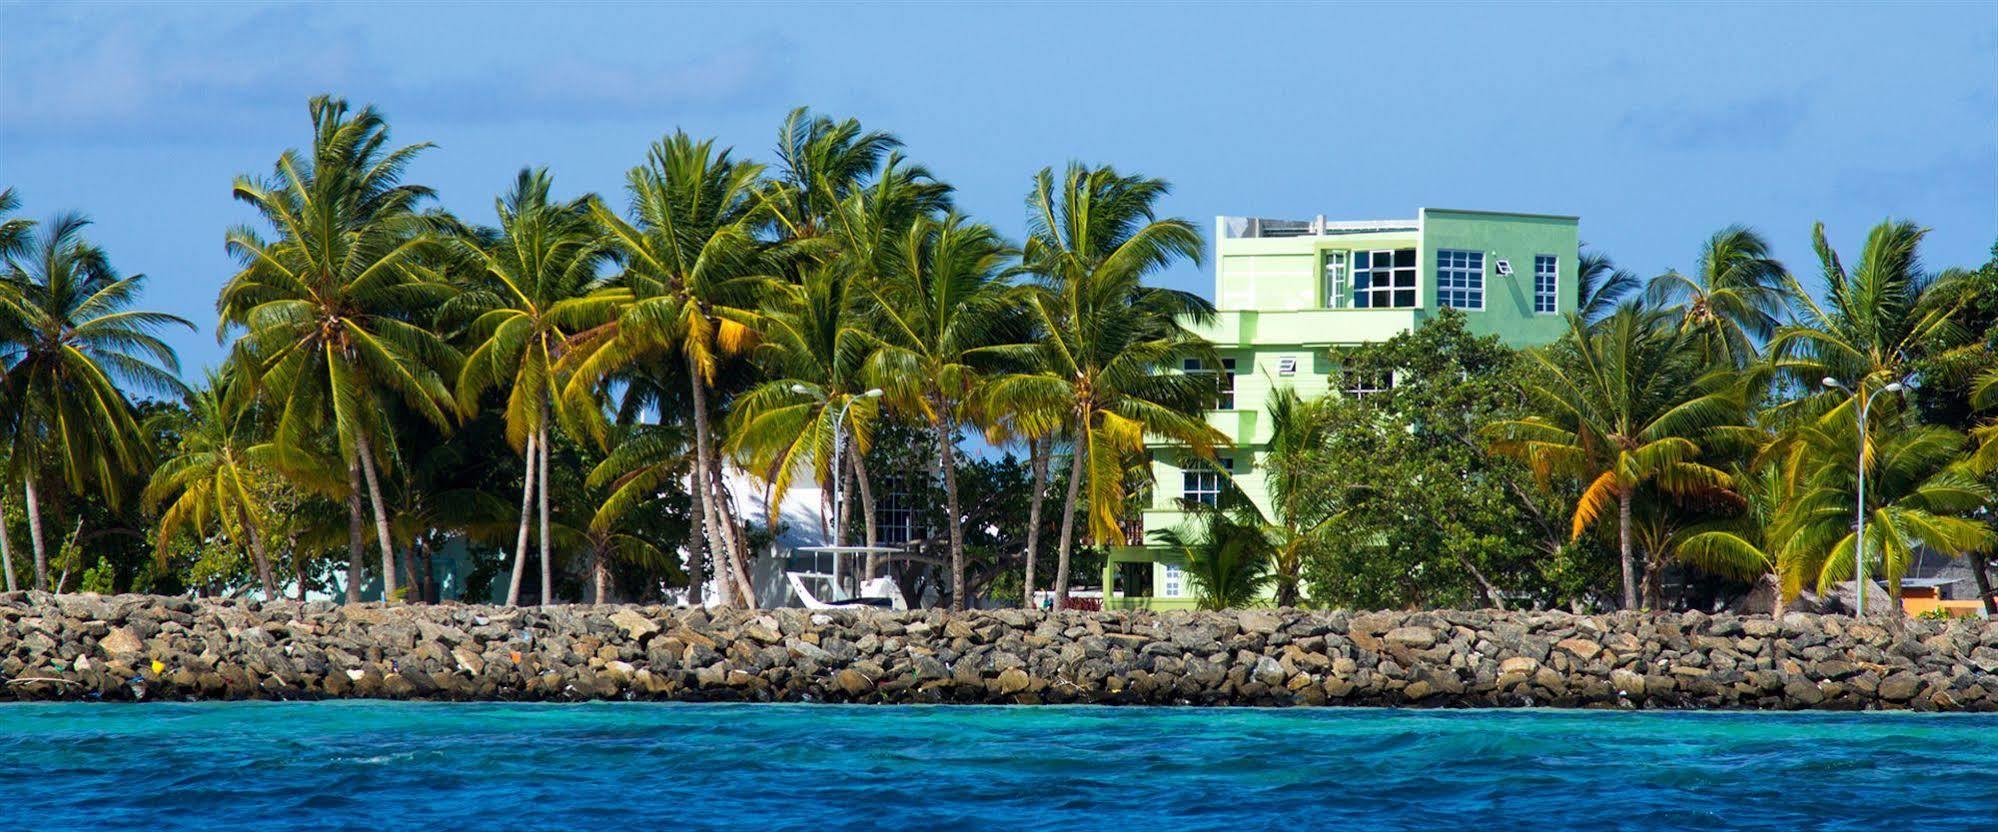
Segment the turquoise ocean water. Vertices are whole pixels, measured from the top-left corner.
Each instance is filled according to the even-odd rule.
[[[353,829],[453,830],[942,829],[1067,830],[1103,824],[1164,829],[1591,830],[1763,830],[1998,829],[1998,715],[1637,713],[1305,709],[848,707],[796,705],[326,703],[0,705],[0,829],[67,830]]]

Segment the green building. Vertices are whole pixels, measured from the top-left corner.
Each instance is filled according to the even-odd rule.
[[[1217,455],[1236,486],[1260,505],[1266,504],[1259,467],[1270,436],[1264,404],[1274,388],[1291,387],[1308,399],[1330,393],[1361,396],[1392,386],[1392,378],[1363,378],[1341,372],[1333,348],[1386,340],[1414,328],[1446,306],[1466,312],[1473,333],[1495,334],[1514,347],[1542,344],[1559,338],[1577,301],[1578,218],[1566,216],[1420,208],[1413,219],[1347,222],[1220,217],[1215,232],[1215,322],[1198,330],[1216,345],[1222,366],[1206,367],[1191,359],[1182,370],[1219,373],[1224,396],[1208,421],[1234,441]],[[1178,553],[1158,547],[1113,548],[1104,569],[1105,607],[1192,608],[1195,594],[1181,570]],[[1154,486],[1141,522],[1145,533],[1182,524],[1187,502],[1214,503],[1227,480],[1209,464],[1168,443],[1151,446]]]

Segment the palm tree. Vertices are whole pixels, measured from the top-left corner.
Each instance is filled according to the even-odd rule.
[[[1629,296],[1643,287],[1636,273],[1616,267],[1611,257],[1605,253],[1585,250],[1578,254],[1578,300],[1577,313],[1587,324],[1594,325],[1610,315]]]
[[[1255,506],[1255,519],[1269,545],[1278,606],[1298,605],[1304,564],[1326,543],[1336,517],[1334,497],[1313,474],[1324,462],[1322,455],[1327,425],[1323,403],[1331,400],[1306,401],[1291,387],[1276,389],[1265,408],[1270,416],[1271,436],[1264,462],[1264,482],[1271,509],[1266,513]]]
[[[1278,578],[1271,568],[1275,553],[1271,541],[1264,535],[1265,525],[1259,517],[1242,515],[1243,510],[1254,516],[1255,508],[1242,498],[1234,507],[1201,507],[1194,513],[1198,530],[1190,533],[1174,529],[1156,530],[1153,535],[1160,543],[1179,552],[1184,559],[1184,570],[1197,594],[1200,609],[1213,610],[1244,607],[1257,602]]]
[[[1570,316],[1570,334],[1554,347],[1530,352],[1539,374],[1524,389],[1534,416],[1496,423],[1488,429],[1496,450],[1522,459],[1544,481],[1556,474],[1578,479],[1586,485],[1573,514],[1571,536],[1578,539],[1614,501],[1618,509],[1618,537],[1625,608],[1636,609],[1639,603],[1632,510],[1639,488],[1648,483],[1674,495],[1728,486],[1729,474],[1698,461],[1707,432],[1737,420],[1739,388],[1728,375],[1709,374],[1687,335],[1670,324],[1669,313],[1626,306],[1592,329],[1578,316]]]
[[[61,214],[42,226],[21,254],[9,257],[8,280],[16,294],[10,335],[0,342],[0,424],[5,426],[9,478],[22,481],[38,589],[48,590],[48,549],[40,518],[42,476],[53,466],[72,494],[94,487],[115,505],[123,475],[141,471],[149,450],[123,389],[166,394],[184,393],[175,352],[158,334],[173,326],[194,327],[176,315],[132,309],[144,289],[145,275],[119,276],[104,251],[82,236],[90,221],[77,214]]]
[[[154,471],[142,495],[147,505],[160,510],[156,539],[162,553],[177,533],[190,530],[200,537],[212,534],[225,538],[237,530],[244,535],[265,600],[279,600],[278,585],[274,578],[264,530],[268,513],[257,481],[268,475],[254,460],[269,449],[257,447],[256,427],[247,398],[233,390],[223,374],[210,371],[204,386],[187,396],[187,410],[162,413],[157,426],[177,429],[181,440]]]
[[[1208,352],[1208,344],[1185,328],[1184,323],[1210,320],[1214,309],[1208,301],[1190,293],[1144,286],[1143,276],[1182,260],[1200,261],[1204,244],[1197,230],[1182,218],[1159,219],[1154,208],[1170,189],[1163,180],[1120,175],[1113,169],[1071,165],[1058,185],[1051,169],[1042,169],[1029,196],[1029,235],[1023,250],[1023,266],[1043,284],[1027,296],[1026,305],[1042,335],[1034,360],[1039,369],[995,380],[992,395],[1043,422],[1059,418],[1072,442],[1070,473],[1057,556],[1056,608],[1066,605],[1076,506],[1086,480],[1090,536],[1101,543],[1117,539],[1122,530],[1118,520],[1125,501],[1124,472],[1129,457],[1143,452],[1146,434],[1184,443],[1193,454],[1206,458],[1225,436],[1204,422],[1215,393],[1211,379],[1157,371],[1178,356]]]
[[[277,234],[269,241],[247,227],[230,230],[226,246],[243,267],[224,287],[218,302],[223,334],[239,327],[246,331],[239,346],[278,415],[275,430],[280,464],[292,464],[329,426],[349,473],[351,523],[357,530],[362,523],[359,495],[365,493],[373,511],[381,555],[384,602],[395,599],[397,582],[389,515],[383,502],[378,465],[395,456],[395,425],[387,416],[391,400],[442,430],[449,426],[453,404],[445,379],[455,373],[459,354],[423,324],[454,290],[431,276],[420,261],[443,223],[414,210],[432,191],[400,182],[403,170],[428,144],[387,150],[388,124],[372,106],[351,114],[345,101],[319,96],[310,102],[314,141],[308,155],[286,150],[269,179],[237,178],[233,195],[256,210]],[[361,558],[358,538],[349,553],[355,565]],[[358,598],[350,581],[349,601]]]
[[[1822,222],[1813,227],[1813,245],[1821,264],[1825,302],[1821,304],[1792,279],[1789,292],[1799,306],[1799,321],[1779,329],[1769,348],[1778,368],[1801,390],[1814,392],[1795,401],[1813,416],[1909,377],[1918,360],[1975,347],[1958,319],[1971,296],[1959,290],[1954,275],[1938,279],[1922,271],[1918,248],[1927,231],[1908,222],[1888,220],[1871,229],[1855,268],[1849,270],[1826,239]],[[1819,386],[1826,377],[1845,383],[1851,392]]]
[[[879,402],[868,395],[860,374],[877,341],[866,329],[867,297],[861,285],[833,268],[821,267],[804,274],[804,283],[773,285],[760,322],[757,352],[764,379],[737,398],[730,420],[725,450],[770,484],[767,505],[774,530],[775,515],[798,472],[810,465],[814,481],[828,494],[836,478],[845,478],[849,472],[832,470],[836,442],[851,443],[850,459],[862,456],[871,445],[872,429],[880,414]],[[827,530],[835,545],[843,545],[848,514],[840,505]]]
[[[972,407],[1003,352],[1024,334],[1006,266],[1012,251],[994,230],[953,215],[939,220],[925,219],[913,223],[894,250],[896,269],[885,283],[871,289],[884,324],[881,328],[883,342],[869,363],[869,376],[887,390],[896,406],[922,419],[935,432],[944,484],[952,579],[952,610],[962,611],[967,603],[956,460],[958,435],[963,426],[982,421]]]
[[[615,301],[616,319],[575,336],[561,369],[574,369],[564,394],[584,400],[614,372],[641,361],[676,351],[686,366],[694,423],[694,487],[700,531],[722,565],[722,601],[730,604],[737,595],[754,604],[745,553],[719,474],[710,424],[709,393],[723,355],[742,352],[751,344],[757,292],[766,279],[768,246],[756,233],[769,214],[759,165],[734,159],[728,150],[717,151],[712,140],[696,141],[681,131],[653,145],[647,163],[627,174],[633,221],[627,221],[599,203],[593,203],[592,216],[623,265],[616,289],[601,296]]]
[[[550,416],[558,383],[554,372],[573,332],[606,322],[610,299],[591,296],[598,287],[597,268],[604,252],[589,216],[589,197],[559,204],[550,199],[552,180],[545,169],[522,169],[510,192],[496,201],[499,229],[488,240],[460,239],[465,254],[480,267],[472,290],[446,304],[445,313],[477,314],[466,332],[473,344],[457,383],[457,407],[468,417],[476,411],[481,394],[490,389],[508,390],[504,416],[507,441],[524,453],[528,467],[523,482],[521,514],[506,603],[516,605],[525,568],[531,504],[540,482],[541,603],[553,603],[549,498]]]
[[[686,472],[689,452],[686,432],[672,427],[649,425],[629,425],[614,427],[617,437],[608,454],[588,473],[583,486],[593,497],[594,511],[586,523],[570,526],[591,554],[593,594],[596,603],[604,603],[609,587],[608,564],[612,561],[638,562],[671,573],[673,560],[653,536],[646,534],[636,515],[641,507],[657,505],[659,492]]]
[[[1950,556],[1990,549],[1998,538],[1984,522],[1968,516],[1998,499],[1989,486],[1960,466],[1966,437],[1941,426],[1902,427],[1884,419],[1873,423],[1872,457],[1866,473],[1866,538],[1863,543],[1873,574],[1884,574],[1895,597],[1918,544]],[[1851,418],[1826,418],[1801,429],[1789,476],[1797,483],[1795,497],[1782,511],[1767,538],[1778,543],[1774,558],[1786,597],[1793,597],[1808,583],[1820,592],[1855,575],[1855,534],[1853,520],[1858,475],[1852,462],[1858,450],[1857,426]]]
[[[1700,253],[1696,274],[1690,276],[1673,271],[1652,278],[1647,289],[1647,300],[1657,307],[1677,309],[1681,315],[1680,326],[1698,334],[1700,347],[1711,362],[1742,368],[1758,358],[1761,345],[1773,336],[1790,301],[1785,287],[1789,277],[1783,265],[1771,256],[1767,241],[1747,226],[1730,225],[1711,236]]]
[[[24,317],[21,307],[20,281],[21,267],[16,261],[30,250],[30,234],[34,226],[33,220],[12,216],[21,206],[14,188],[0,189],[0,344],[14,343],[22,338]],[[10,535],[5,523],[8,483],[0,479],[0,567],[4,567],[5,587],[10,592],[17,590],[18,586],[12,555]],[[14,411],[4,399],[0,399],[0,425],[11,424],[7,420]],[[12,470],[5,444],[0,446],[0,471]],[[5,376],[9,368],[0,362],[0,396],[6,391]]]

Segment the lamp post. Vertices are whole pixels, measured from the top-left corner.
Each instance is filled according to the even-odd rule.
[[[833,516],[827,526],[832,529],[835,541],[841,539],[844,530],[840,526],[844,517],[842,510],[842,481],[843,424],[849,409],[862,398],[873,399],[883,396],[883,389],[872,388],[857,396],[851,397],[844,403],[836,415],[834,427],[834,445],[831,471],[832,477],[832,508]],[[811,396],[821,402],[827,401],[825,395],[819,390],[800,384],[795,384],[790,387],[791,392]],[[836,564],[835,575],[839,571]],[[840,560],[836,552],[835,559]]]
[[[1825,377],[1821,382],[1825,387],[1842,390],[1855,396],[1859,401],[1856,417],[1858,433],[1856,517],[1854,546],[1856,577],[1855,590],[1856,618],[1866,616],[1865,590],[1867,583],[1864,550],[1865,521],[1866,455],[1868,436],[1868,416],[1873,399],[1883,393],[1898,393],[1905,389],[1903,382],[1891,382],[1869,395],[1862,396],[1833,377]]]

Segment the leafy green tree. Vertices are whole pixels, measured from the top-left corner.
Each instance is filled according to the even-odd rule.
[[[1370,379],[1379,392],[1341,395],[1304,403],[1315,438],[1280,454],[1274,438],[1264,477],[1275,503],[1279,492],[1297,495],[1299,517],[1332,516],[1303,560],[1313,602],[1375,608],[1476,603],[1504,607],[1510,598],[1555,603],[1572,599],[1594,574],[1593,547],[1573,544],[1558,516],[1568,492],[1534,489],[1530,472],[1518,462],[1490,454],[1480,432],[1489,424],[1525,416],[1519,392],[1527,360],[1492,336],[1473,336],[1463,312],[1447,311],[1418,328],[1383,342],[1338,350],[1339,379]]]
[[[450,426],[454,404],[445,379],[455,375],[460,355],[426,324],[454,290],[424,268],[420,255],[436,245],[440,221],[415,210],[431,190],[400,182],[404,169],[428,144],[388,150],[388,123],[372,106],[350,114],[346,101],[320,96],[309,103],[314,137],[308,154],[286,150],[268,179],[237,178],[233,195],[256,211],[276,232],[269,240],[245,226],[228,232],[227,247],[243,267],[223,288],[218,304],[223,333],[243,329],[238,347],[277,412],[275,436],[281,466],[307,464],[301,457],[329,429],[349,472],[351,524],[358,529],[363,522],[359,495],[365,494],[373,512],[381,554],[385,600],[396,598],[396,572],[389,513],[383,502],[379,465],[395,456],[396,426],[388,417],[391,401],[440,429]],[[352,562],[359,564],[359,538],[351,546]],[[349,583],[348,600],[357,600],[357,587]]]
[[[540,481],[541,600],[545,604],[554,601],[548,481],[551,415],[560,383],[555,371],[574,333],[607,322],[611,298],[595,293],[600,287],[597,271],[606,254],[589,214],[589,197],[561,203],[551,198],[552,180],[545,169],[523,169],[496,207],[499,225],[495,233],[459,240],[467,258],[479,265],[470,290],[445,304],[445,316],[475,316],[465,334],[474,345],[457,380],[456,399],[462,414],[475,414],[482,392],[503,388],[507,393],[504,413],[507,443],[522,451],[529,467],[524,476],[520,518],[506,603],[517,604],[525,568],[531,505]]]
[[[1640,487],[1649,483],[1672,495],[1726,488],[1732,480],[1726,472],[1701,461],[1701,443],[1712,429],[1740,423],[1740,388],[1731,375],[1709,372],[1689,334],[1673,325],[1667,312],[1625,306],[1593,329],[1572,316],[1568,336],[1552,347],[1529,351],[1537,370],[1524,387],[1532,415],[1493,423],[1487,430],[1497,450],[1525,461],[1544,483],[1558,475],[1585,483],[1572,517],[1571,538],[1578,539],[1615,502],[1625,609],[1639,607],[1633,511]]]
[[[126,476],[144,471],[151,453],[124,390],[172,394],[183,392],[175,351],[159,336],[164,329],[193,326],[177,316],[132,308],[144,289],[145,275],[120,276],[103,250],[83,237],[89,221],[79,214],[61,214],[39,228],[27,242],[7,241],[18,253],[10,254],[7,281],[17,295],[0,347],[0,406],[0,426],[7,438],[8,479],[21,481],[34,560],[36,589],[49,590],[49,552],[42,521],[43,478],[53,472],[71,494],[97,490],[115,507]]]
[[[1204,245],[1198,231],[1184,219],[1157,217],[1155,207],[1170,189],[1163,180],[1118,174],[1113,168],[1071,165],[1058,184],[1051,168],[1041,171],[1028,198],[1029,234],[1023,250],[1023,267],[1041,282],[1026,298],[1027,309],[1042,333],[1032,371],[1012,374],[993,382],[993,397],[1011,402],[1031,422],[1061,424],[1073,443],[1056,565],[1055,605],[1066,607],[1070,556],[1075,542],[1074,519],[1082,488],[1087,487],[1088,533],[1099,545],[1121,540],[1120,516],[1126,501],[1125,472],[1131,459],[1143,452],[1146,435],[1184,443],[1192,453],[1206,458],[1225,437],[1205,422],[1204,411],[1215,399],[1213,379],[1158,371],[1180,355],[1210,353],[1212,348],[1184,325],[1212,319],[1213,305],[1194,294],[1143,285],[1143,276],[1182,260],[1200,261]]]
[[[1760,347],[1774,335],[1790,303],[1786,287],[1789,277],[1783,265],[1771,256],[1769,245],[1762,236],[1745,226],[1731,225],[1711,235],[1701,251],[1694,275],[1671,271],[1651,279],[1646,297],[1655,307],[1676,309],[1681,315],[1680,326],[1696,333],[1702,351],[1712,363],[1743,369],[1760,357]]]
[[[708,397],[722,356],[743,353],[752,342],[758,294],[769,278],[769,246],[757,233],[770,216],[760,165],[734,159],[728,150],[717,151],[712,140],[696,141],[682,132],[654,144],[646,164],[627,174],[633,221],[628,221],[598,202],[591,213],[623,268],[611,290],[601,295],[615,301],[616,319],[574,337],[565,364],[574,371],[564,395],[585,402],[614,372],[676,352],[685,366],[694,423],[694,489],[700,528],[723,567],[720,584],[724,603],[755,604],[744,544],[719,478]]]

